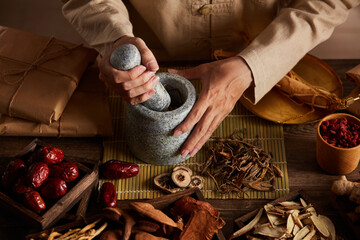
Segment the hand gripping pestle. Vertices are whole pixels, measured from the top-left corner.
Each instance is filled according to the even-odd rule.
[[[124,71],[128,71],[136,66],[141,64],[141,55],[139,51],[135,45],[131,44],[124,44],[117,47],[113,52],[110,58],[110,62],[113,67],[119,70]],[[170,96],[164,87],[159,81],[154,87],[155,93],[152,97],[142,104],[149,109],[156,111],[162,111],[169,107],[171,100]]]

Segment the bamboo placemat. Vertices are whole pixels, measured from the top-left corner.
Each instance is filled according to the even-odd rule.
[[[250,191],[244,193],[222,194],[217,192],[215,184],[209,177],[205,177],[205,184],[202,192],[205,198],[210,199],[275,199],[289,193],[289,186],[283,132],[283,126],[257,117],[247,110],[238,102],[235,107],[213,134],[213,137],[227,137],[236,130],[246,130],[246,139],[250,141],[256,139],[262,148],[273,155],[273,163],[283,171],[284,177],[275,179],[275,191],[270,192]],[[112,92],[109,92],[109,100],[114,128],[114,136],[111,138],[105,138],[103,142],[104,149],[103,158],[103,162],[114,159],[136,163],[139,165],[139,173],[136,177],[111,181],[116,185],[118,199],[122,200],[129,199],[150,199],[162,196],[165,194],[155,186],[153,182],[154,177],[162,173],[171,172],[175,165],[170,166],[150,165],[135,158],[129,150],[126,144],[124,135],[125,117],[125,103],[119,96]],[[189,167],[196,173],[198,163],[202,163],[206,161],[205,156],[205,148],[203,147],[195,156],[179,164]],[[201,88],[200,81],[194,81],[193,83],[198,93]],[[213,141],[211,137],[209,141]]]

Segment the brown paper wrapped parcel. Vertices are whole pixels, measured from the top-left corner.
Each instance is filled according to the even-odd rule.
[[[77,86],[89,63],[94,61],[97,55],[96,51],[82,46],[58,40],[51,37],[46,37],[6,27],[0,26],[0,112],[9,116],[40,122],[48,124],[59,119],[65,107]]]
[[[17,118],[12,118],[2,114],[0,117],[0,136],[39,136],[62,137],[83,137],[106,136],[111,136],[113,133],[111,117],[105,86],[98,78],[99,73],[97,67],[91,66],[85,73],[83,79],[80,81],[78,89],[74,93],[58,121],[53,121],[50,125]]]

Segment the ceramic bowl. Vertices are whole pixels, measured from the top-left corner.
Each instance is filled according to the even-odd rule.
[[[320,167],[326,172],[331,174],[342,175],[350,173],[355,170],[358,165],[360,158],[360,145],[350,148],[346,148],[334,146],[325,141],[320,132],[321,124],[325,121],[333,119],[337,119],[346,117],[349,121],[354,122],[360,125],[360,120],[352,115],[344,113],[335,113],[327,116],[320,120],[317,129],[316,159]]]

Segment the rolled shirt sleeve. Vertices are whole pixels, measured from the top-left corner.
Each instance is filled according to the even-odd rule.
[[[104,55],[105,51],[112,46],[113,42],[120,38],[121,36],[128,35],[133,36],[133,31],[128,12],[123,2],[119,0],[61,0],[64,4],[62,10],[64,16],[73,26],[86,41],[90,45],[96,49],[101,55]]]
[[[309,51],[318,44],[329,38],[335,27],[344,22],[348,15],[349,10],[360,4],[360,0],[299,0],[290,6],[280,10],[276,18],[252,41],[248,47],[238,54],[246,61],[252,72],[254,80],[254,86],[253,101],[255,104],[268,92],[272,89],[275,84],[285,76],[288,71],[292,69],[301,58]]]

